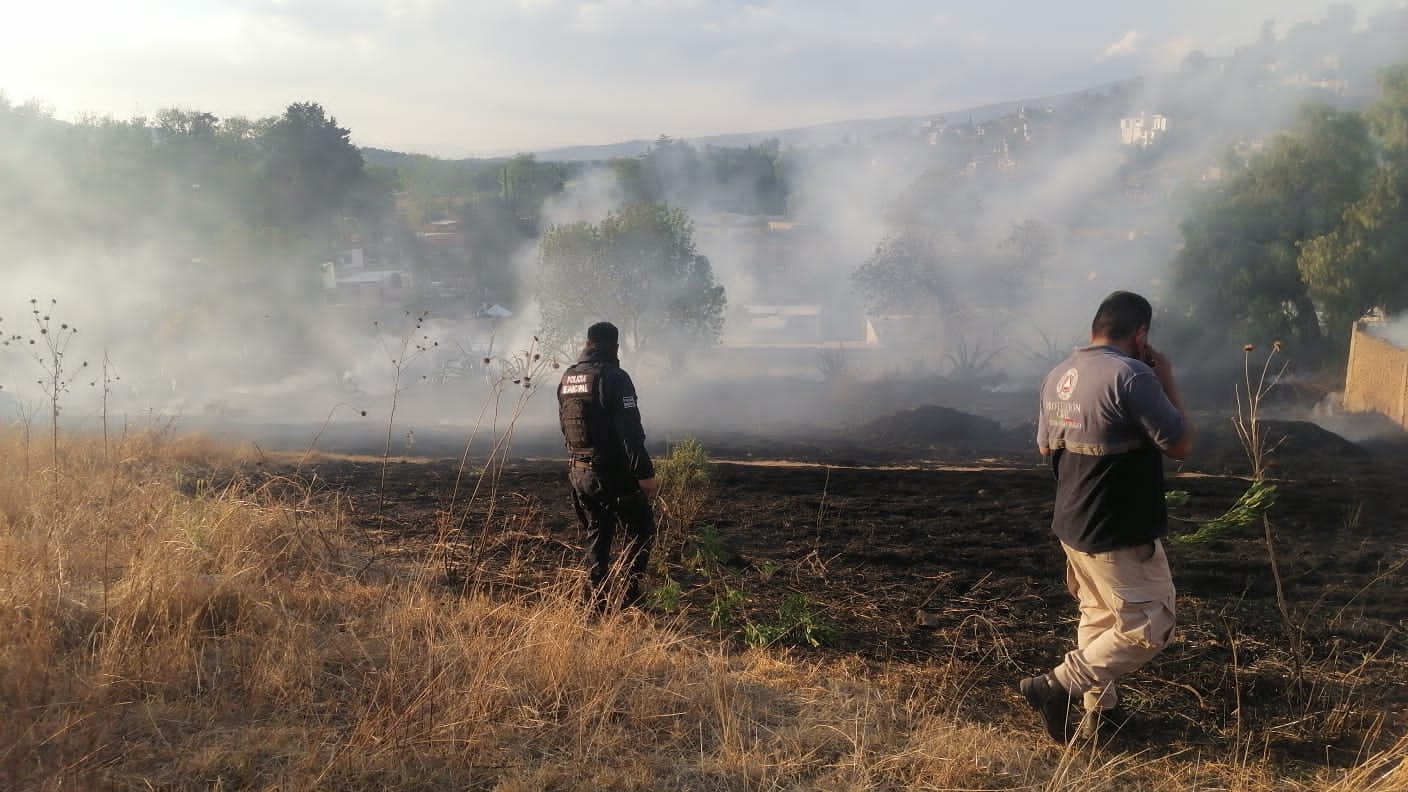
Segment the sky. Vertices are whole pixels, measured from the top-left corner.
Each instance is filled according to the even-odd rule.
[[[255,118],[277,114],[292,101],[319,101],[361,145],[446,156],[481,156],[672,135],[681,138],[788,128],[840,120],[935,113],[1086,88],[1109,80],[1174,67],[1193,49],[1217,56],[1256,39],[1265,21],[1274,20],[1279,35],[1298,22],[1323,18],[1330,0],[1070,0],[1058,3],[1035,0],[592,0],[154,0],[56,2],[0,0],[0,91],[13,103],[37,99],[60,117],[149,115],[168,107]],[[1361,22],[1394,0],[1354,1]]]

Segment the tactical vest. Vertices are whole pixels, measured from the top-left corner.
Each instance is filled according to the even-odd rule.
[[[604,364],[597,362],[584,362],[571,366],[563,375],[559,389],[559,413],[560,423],[568,449],[575,454],[590,454],[595,448],[590,429],[589,412],[598,403]]]

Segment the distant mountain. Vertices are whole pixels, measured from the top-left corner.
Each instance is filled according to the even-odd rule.
[[[373,147],[359,147],[365,164],[392,168],[396,168],[405,165],[417,155]]]
[[[1031,99],[1009,101],[965,109],[927,114],[839,121],[785,129],[724,134],[682,139],[696,146],[743,147],[776,138],[783,146],[819,146],[866,139],[903,127],[909,127],[941,116],[952,122],[971,120],[975,123],[983,123],[1027,107],[1059,106],[1082,94],[1108,90],[1137,80],[1123,80],[1092,87],[1082,91]],[[533,151],[540,161],[589,161],[638,156],[646,152],[654,141],[640,139],[611,144],[567,147]]]
[[[951,122],[971,121],[980,124],[1027,107],[1059,106],[1082,94],[1105,91],[1134,80],[1124,80],[1091,87],[1083,91],[1032,99],[1009,101],[959,110],[927,114],[838,121],[793,128],[723,134],[680,139],[696,146],[743,147],[775,138],[784,146],[824,146],[852,140],[863,140],[939,117],[947,118]],[[635,139],[616,143],[543,149],[530,152],[541,161],[566,162],[586,162],[641,156],[653,145],[655,139]],[[368,164],[395,168],[407,164],[416,158],[439,159],[461,162],[479,162],[508,159],[504,157],[441,158],[364,146],[360,151]]]
[[[1297,24],[1270,45],[1264,41],[1235,49],[1229,56],[1208,57],[1200,52],[1191,53],[1178,72],[1116,79],[1111,76],[1132,72],[1138,64],[1131,58],[1110,58],[1080,77],[1102,81],[1078,91],[925,114],[841,121],[791,128],[680,138],[694,146],[741,147],[776,138],[783,146],[823,146],[852,141],[864,141],[905,129],[913,130],[919,123],[942,117],[950,123],[986,123],[1025,107],[1063,107],[1082,96],[1144,86],[1146,95],[1165,105],[1176,104],[1176,98],[1186,99],[1182,108],[1213,112],[1254,111],[1253,105],[1268,91],[1320,86],[1328,89],[1313,98],[1331,103],[1356,105],[1371,101],[1378,91],[1374,76],[1381,67],[1403,56],[1403,41],[1408,40],[1408,6],[1384,11],[1370,18],[1366,27],[1355,29],[1353,8],[1340,6],[1322,22]],[[540,149],[532,152],[540,161],[573,162],[597,161],[642,155],[653,145],[654,139],[636,139],[616,143]],[[1221,86],[1224,70],[1242,63],[1252,72],[1270,69],[1249,84]],[[386,165],[404,164],[412,155],[378,149],[362,149],[367,162]],[[446,160],[460,162],[504,160],[503,156]],[[1205,84],[1192,91],[1187,86],[1200,80]]]
[[[642,154],[653,144],[653,140],[640,139],[616,143],[567,147],[544,150],[533,152],[539,160],[572,162],[583,161],[595,161],[638,156]]]
[[[424,154],[409,153],[373,147],[360,147],[360,151],[366,164],[390,168],[396,168],[404,166],[418,160],[443,162],[480,163],[507,159],[507,157],[481,157],[445,158]]]
[[[1083,94],[1107,91],[1115,87],[1136,82],[1137,78],[1096,85],[1081,91],[1038,98],[1010,101],[957,110],[927,114],[838,121],[793,128],[723,134],[681,139],[695,146],[743,147],[776,138],[783,146],[825,146],[853,140],[864,140],[899,129],[912,127],[925,121],[941,117],[953,122],[971,121],[980,124],[1027,107],[1060,106]],[[641,156],[654,144],[655,139],[635,139],[616,143],[564,147],[531,151],[541,161],[566,162],[586,162]],[[438,159],[459,162],[482,162],[507,159],[502,157],[439,158],[365,146],[361,151],[366,163],[391,168],[402,166],[417,158]]]

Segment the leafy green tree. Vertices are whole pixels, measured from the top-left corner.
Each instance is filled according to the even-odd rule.
[[[709,261],[694,248],[692,223],[683,210],[658,203],[634,203],[611,213],[599,225],[583,222],[549,227],[540,244],[538,294],[547,336],[559,345],[580,334],[593,320],[610,320],[622,328],[623,344],[638,354],[657,352],[677,358],[691,348],[716,343],[722,331],[726,301],[724,288],[716,283]]]
[[[1402,221],[1406,195],[1403,167],[1408,113],[1408,69],[1401,65],[1383,74],[1384,97],[1368,114],[1342,112],[1321,104],[1305,106],[1295,127],[1280,136],[1220,186],[1201,197],[1182,224],[1184,246],[1175,262],[1175,279],[1197,324],[1213,332],[1250,331],[1254,336],[1291,338],[1296,342],[1302,358],[1312,360],[1345,348],[1352,322],[1370,308],[1408,308],[1408,288],[1401,276],[1401,265],[1408,248]]]
[[[549,197],[562,191],[567,177],[567,169],[559,163],[539,162],[533,154],[520,154],[508,160],[501,168],[499,173],[500,199],[508,206],[512,216],[536,225],[544,203]]]
[[[1376,307],[1393,313],[1408,308],[1408,279],[1403,278],[1403,263],[1408,260],[1408,225],[1403,221],[1408,210],[1408,64],[1401,64],[1383,73],[1384,96],[1366,115],[1369,129],[1380,146],[1378,164],[1362,197],[1344,210],[1341,221],[1333,230],[1302,242],[1297,266],[1321,309],[1330,335],[1342,346],[1352,322]]]
[[[369,178],[348,133],[314,103],[292,105],[283,116],[260,120],[224,119],[200,110],[171,109],[127,120],[87,117],[74,122],[59,121],[40,109],[0,102],[0,134],[7,142],[0,154],[0,237],[12,257],[108,262],[100,266],[126,266],[133,256],[180,265],[162,286],[175,302],[216,302],[233,288],[262,288],[272,295],[306,300],[307,289],[318,289],[314,264],[341,246],[371,237],[368,224],[390,216],[391,183]]]
[[[327,115],[321,105],[309,101],[289,105],[284,114],[267,126],[258,139],[264,154],[264,173],[272,192],[270,225],[307,225],[331,219],[356,205],[353,196],[365,186],[362,154],[350,141],[350,130],[338,126],[335,118]]]

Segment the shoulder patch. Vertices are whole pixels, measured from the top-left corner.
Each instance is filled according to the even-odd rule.
[[[564,375],[561,381],[560,388],[560,392],[565,395],[580,394],[587,394],[591,392],[591,375],[586,373],[570,373]]]
[[[625,409],[637,409],[637,400],[635,396],[625,396],[622,400],[622,407]]]

